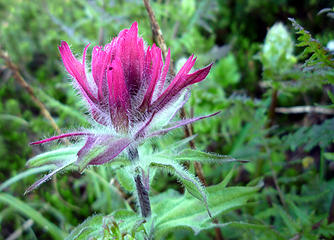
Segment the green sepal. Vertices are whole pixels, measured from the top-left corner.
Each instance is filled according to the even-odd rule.
[[[68,147],[62,148],[55,150],[49,151],[38,155],[30,159],[26,164],[27,166],[32,167],[36,167],[49,164],[57,164],[64,161],[77,158],[77,153],[80,149],[81,147],[76,146],[74,147]]]

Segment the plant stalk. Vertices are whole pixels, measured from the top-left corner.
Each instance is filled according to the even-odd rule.
[[[143,171],[142,174],[137,174],[134,178],[139,203],[141,211],[142,217],[146,218],[151,216],[151,209],[149,197],[149,184],[144,184],[148,181],[144,181],[146,180],[145,174]],[[128,156],[131,162],[134,162],[138,160],[139,156],[137,148],[130,148],[128,152]]]
[[[150,217],[151,215],[151,209],[149,197],[148,192],[144,185],[143,184],[141,176],[139,174],[133,179],[135,180],[138,197],[139,202],[142,216],[145,218]]]

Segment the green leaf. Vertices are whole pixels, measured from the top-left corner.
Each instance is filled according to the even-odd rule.
[[[332,103],[334,104],[334,95],[331,91],[327,90],[327,93]]]
[[[329,160],[334,161],[334,153],[332,152],[326,152],[325,154],[324,152],[324,157]]]
[[[66,238],[65,240],[85,240],[89,237],[95,233],[95,234],[99,235],[99,233],[103,234],[104,233],[100,230],[103,230],[102,225],[103,216],[101,215],[96,215],[88,218],[82,223],[74,229],[72,231]]]
[[[194,140],[197,135],[195,134],[180,140],[176,142],[174,140],[170,143],[166,144],[162,144],[161,141],[160,142],[161,146],[161,150],[162,149],[160,153],[166,153],[173,152],[173,151],[180,152],[177,150],[181,149],[187,144],[191,141]],[[157,140],[162,140],[160,139],[159,139]]]
[[[152,211],[156,217],[155,234],[156,239],[161,239],[168,233],[172,231],[176,228],[184,228],[193,230],[195,234],[205,229],[215,227],[211,224],[211,220],[207,213],[204,205],[196,199],[187,197],[186,195],[181,195],[178,193],[171,190],[167,192],[151,198],[152,207]],[[233,187],[225,188],[223,184],[207,187],[208,201],[208,205],[213,216],[228,212],[244,205],[255,196],[256,192],[259,190],[259,186],[255,187]]]
[[[24,126],[29,126],[29,123],[24,119],[20,117],[14,115],[8,114],[0,114],[0,121],[3,121],[3,123],[7,123],[8,121],[17,123]]]
[[[76,159],[77,157],[77,153],[80,149],[81,148],[77,146],[75,147],[68,147],[62,148],[55,150],[49,151],[38,155],[32,158],[27,162],[27,166],[32,167],[37,167],[42,165],[51,164],[57,164],[60,162],[72,159]]]
[[[122,239],[122,235],[127,237],[123,239],[145,239],[142,232],[147,233],[143,225],[146,222],[141,217],[131,210],[118,210],[107,216],[96,215],[85,220],[83,223],[76,227],[66,239],[66,240],[70,240],[75,239],[75,240],[98,239]]]
[[[230,181],[232,177],[234,172],[234,168],[232,168],[224,179],[219,185],[222,185],[220,186],[225,188]]]
[[[163,161],[156,160],[151,162],[150,166],[152,167],[161,168],[176,176],[181,182],[190,194],[196,198],[204,203],[206,207],[209,214],[210,216],[210,212],[208,208],[207,198],[205,190],[200,181],[193,175],[184,169],[184,167],[170,160],[164,161]]]
[[[91,148],[89,152],[83,156],[78,163],[79,171],[82,172],[83,172],[88,165],[93,159],[97,157],[101,154],[104,153],[107,148],[107,146],[102,146],[98,145],[100,146],[95,146],[92,148]]]
[[[50,222],[45,218],[37,211],[19,199],[12,196],[8,194],[2,193],[0,193],[0,202],[10,205],[10,206],[26,216],[27,217],[32,219],[33,220],[43,228],[44,228],[52,235],[54,239],[60,239],[58,240],[64,239],[65,235],[65,233],[54,224]]]
[[[176,161],[182,161],[180,162],[189,161],[194,162],[194,161],[198,162],[209,163],[220,163],[233,162],[240,161],[226,155],[221,155],[214,153],[203,152],[203,151],[192,149],[186,149],[181,152],[175,155],[169,156],[171,155],[162,155],[158,154],[158,157],[166,158],[175,160]]]
[[[135,187],[134,183],[133,178],[126,169],[122,168],[124,169],[118,169],[116,173],[116,176],[120,184],[125,190],[129,192],[133,192],[135,188]]]
[[[292,18],[289,18],[296,31],[296,32],[299,36],[298,38],[299,44],[298,42],[297,46],[306,47],[304,50],[303,55],[306,56],[310,54],[312,54],[310,58],[306,60],[305,65],[306,66],[326,67],[330,67],[332,71],[334,67],[333,54],[327,49],[322,46],[320,42],[313,38],[309,32],[307,31]]]
[[[279,215],[280,216],[287,227],[291,235],[292,234],[296,234],[301,230],[301,226],[286,212],[283,208],[275,204],[274,207],[274,209],[276,209]]]
[[[118,193],[119,191],[105,179],[99,174],[95,172],[95,171],[91,169],[87,169],[86,171],[87,173],[92,175],[92,176],[96,177],[97,180],[104,186],[111,191],[115,193]],[[125,205],[127,209],[131,209],[131,207],[127,201],[123,201],[123,202]],[[119,194],[118,195],[120,198]]]

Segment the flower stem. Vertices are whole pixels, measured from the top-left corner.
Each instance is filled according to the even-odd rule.
[[[149,180],[145,178],[145,174],[143,171],[141,175],[138,173],[134,178],[136,184],[136,188],[137,194],[142,216],[145,218],[151,216],[151,209],[149,197],[149,183],[145,184]],[[131,162],[134,162],[138,160],[139,156],[137,148],[130,148],[128,152],[128,156]],[[144,183],[143,182],[144,179]]]
[[[137,175],[135,178],[136,187],[138,196],[138,198],[141,210],[142,216],[145,217],[145,218],[150,216],[151,214],[151,209],[149,197],[148,192],[144,185],[143,186],[142,180],[140,175]]]

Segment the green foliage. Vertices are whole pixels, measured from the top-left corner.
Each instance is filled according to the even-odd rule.
[[[121,235],[127,239],[144,239],[145,236],[154,236],[154,239],[162,239],[166,234],[170,233],[175,229],[183,228],[192,230],[196,234],[201,231],[213,228],[220,225],[212,223],[212,219],[208,216],[207,211],[201,202],[193,198],[187,194],[182,195],[172,190],[168,191],[151,198],[153,215],[147,222],[142,220],[134,212],[121,210],[104,217],[100,216],[91,217],[74,229],[70,235],[65,239],[85,239],[88,237],[93,237],[97,239],[113,238],[122,240]],[[253,199],[259,187],[232,187],[226,188],[226,182],[221,182],[223,183],[207,188],[209,209],[212,209],[212,215],[217,216],[244,205],[251,199]],[[242,222],[236,223],[232,222],[221,224],[225,227],[232,225],[238,228],[244,226]],[[152,229],[152,221],[154,225]],[[192,224],[196,221],[196,225]],[[106,223],[111,222],[111,224]]]
[[[215,227],[220,227],[224,239],[331,239],[334,234],[331,209],[334,188],[333,173],[333,116],[311,112],[299,114],[269,114],[274,90],[277,90],[276,107],[315,106],[333,110],[333,53],[324,47],[333,39],[332,22],[334,1],[322,2],[318,1],[254,0],[229,1],[211,0],[171,0],[167,1],[150,1],[176,66],[193,53],[198,57],[195,68],[214,63],[211,73],[206,80],[193,87],[190,104],[186,106],[187,116],[223,111],[219,116],[193,125],[193,131],[197,136],[185,138],[181,129],[139,148],[140,163],[132,167],[124,156],[107,165],[87,168],[81,175],[75,162],[77,149],[84,143],[71,141],[71,146],[47,146],[30,147],[28,143],[56,133],[26,92],[14,79],[10,70],[0,61],[0,239],[6,239],[13,233],[22,230],[17,239],[63,239],[67,235],[67,239],[150,239],[214,239]],[[47,107],[55,121],[64,132],[73,129],[89,127],[90,123],[84,113],[86,108],[68,82],[57,48],[61,40],[69,41],[79,54],[86,43],[91,42],[92,46],[108,42],[122,29],[129,26],[134,20],[138,21],[140,34],[151,44],[153,40],[151,27],[142,1],[41,1],[3,0],[0,4],[0,45],[18,66],[23,77],[34,89],[37,96]],[[139,216],[134,191],[134,173],[141,173],[142,169],[149,178],[153,217],[145,220]],[[23,195],[27,187],[45,174],[46,181],[60,166],[67,174],[60,174],[28,195]],[[208,188],[204,188],[197,178],[193,163],[201,162]],[[198,150],[187,149],[190,140],[194,141]],[[263,180],[264,186],[251,187],[252,182]],[[208,209],[218,222],[214,224],[208,214]],[[287,16],[296,18],[290,26]],[[291,35],[293,27],[296,31],[296,39]],[[24,223],[34,221],[30,228]]]
[[[15,209],[19,212],[30,218],[36,222],[41,226],[47,230],[53,237],[55,239],[63,239],[65,235],[65,233],[54,224],[41,215],[42,214],[31,207],[27,204],[16,198],[8,194],[2,193],[0,193],[0,201],[1,203],[9,205]]]
[[[304,150],[308,151],[312,150],[315,146],[319,146],[324,149],[330,145],[334,141],[334,137],[332,133],[334,129],[334,118],[325,121],[321,124],[308,127],[303,127],[299,128],[296,132],[286,137],[286,142],[287,146],[290,146],[291,150],[294,151],[300,146],[303,146]]]
[[[305,57],[310,55],[309,60],[308,58],[305,62],[305,66],[311,67],[309,66],[325,67],[329,67],[333,68],[334,66],[333,55],[321,45],[321,43],[313,38],[312,38],[311,34],[307,31],[293,19],[292,18],[288,19],[291,21],[293,25],[296,30],[296,33],[299,35],[298,40],[299,42],[297,46],[304,47],[305,47],[303,54]]]
[[[218,83],[224,88],[228,86],[237,84],[240,80],[241,76],[238,70],[238,66],[235,58],[233,54],[228,54],[227,56],[219,60],[211,74],[216,83]]]
[[[304,47],[303,55],[305,58],[308,57],[304,65],[304,69],[309,70],[315,71],[330,83],[334,83],[333,69],[334,67],[334,58],[333,54],[323,47],[321,43],[312,37],[310,33],[307,31],[293,19],[292,18],[288,19],[291,21],[295,29],[297,34],[299,35],[298,40],[299,42],[297,46]]]
[[[158,216],[156,221],[155,230],[155,238],[160,239],[175,228],[182,228],[191,229],[196,234],[203,230],[215,227],[215,225],[207,214],[205,208],[198,200],[191,198],[186,194],[183,196],[178,196],[176,193],[168,192],[163,195],[159,196],[152,200],[152,206],[153,210]],[[225,213],[246,204],[249,199],[253,198],[255,193],[258,191],[259,187],[232,187],[226,188],[222,185],[218,184],[207,188],[208,196],[208,206],[213,216],[216,216],[220,214]],[[193,225],[195,221],[197,225]]]

